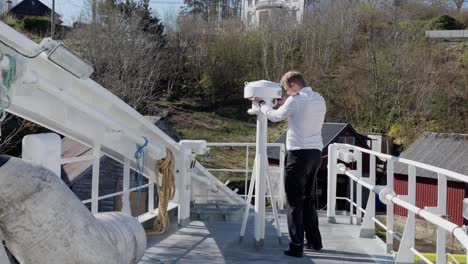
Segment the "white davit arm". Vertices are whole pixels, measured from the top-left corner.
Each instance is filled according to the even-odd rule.
[[[79,141],[91,147],[99,144],[103,153],[123,163],[126,158],[131,160],[134,168],[134,155],[136,148],[136,144],[143,144],[145,136],[149,142],[146,148],[145,167],[144,174],[148,177],[153,177],[156,160],[164,158],[166,147],[177,153],[180,147],[177,143],[139,113],[99,84],[88,78],[92,71],[92,67],[58,42],[46,38],[39,45],[0,21],[0,54],[12,56],[16,62],[16,74],[11,86],[10,96],[11,104],[7,111],[64,135]]]

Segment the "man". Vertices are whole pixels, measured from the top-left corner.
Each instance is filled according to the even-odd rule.
[[[288,124],[286,146],[287,150],[285,174],[285,189],[287,201],[287,216],[290,239],[289,249],[283,252],[287,256],[302,257],[304,244],[304,230],[307,242],[306,247],[310,249],[319,250],[323,247],[318,224],[318,216],[316,210],[316,195],[315,191],[316,175],[320,167],[322,158],[321,151],[323,147],[321,131],[326,111],[325,101],[321,95],[307,86],[301,73],[296,71],[290,71],[283,76],[280,83],[289,96],[281,107],[275,110],[263,101],[256,98],[251,99],[261,105],[261,110],[271,122],[278,122],[287,118]]]

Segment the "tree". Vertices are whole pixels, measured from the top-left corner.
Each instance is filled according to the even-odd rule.
[[[94,79],[137,110],[148,113],[147,104],[159,97],[163,92],[162,85],[166,38],[163,32],[163,28],[158,19],[151,16],[148,1],[136,2],[128,0],[124,2],[109,0],[99,4],[99,13],[94,23],[84,24],[74,29],[67,37],[66,42],[84,57],[93,64],[95,71],[93,75]]]
[[[463,8],[464,3],[468,3],[468,1],[466,0],[451,0],[453,4],[454,4],[458,11],[459,12],[461,12],[462,6]]]

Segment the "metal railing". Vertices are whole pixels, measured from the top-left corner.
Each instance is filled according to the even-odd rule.
[[[450,233],[468,250],[468,237],[464,228],[443,218],[447,211],[446,197],[447,193],[447,178],[455,179],[463,182],[468,183],[468,176],[444,169],[414,161],[396,157],[347,144],[330,144],[328,150],[328,193],[327,200],[328,204],[327,215],[329,222],[335,222],[336,199],[346,200],[350,203],[349,212],[351,225],[353,222],[353,218],[356,217],[356,224],[361,224],[360,237],[373,237],[375,233],[375,223],[380,226],[387,232],[385,241],[389,254],[393,249],[393,237],[401,242],[396,259],[396,263],[414,263],[414,254],[427,263],[433,263],[415,248],[415,231],[416,225],[415,216],[417,215],[426,221],[433,224],[437,227],[436,264],[446,263],[448,257],[453,260],[453,255],[446,253],[446,232]],[[437,206],[421,208],[416,206],[416,167],[437,173],[438,181]],[[393,187],[394,179],[394,166],[395,162],[408,165],[408,195],[396,195]],[[394,230],[394,204],[408,210],[407,220],[402,236],[397,235]],[[350,197],[336,197],[337,174],[343,174],[350,178]],[[387,182],[385,186],[376,185],[376,157],[387,162],[387,169],[386,174]],[[386,225],[376,218],[375,209],[375,197],[376,193],[386,206]],[[370,155],[369,178],[363,178],[363,153]],[[362,208],[362,187],[369,189],[369,196],[366,209]],[[340,160],[346,163],[356,162],[356,170],[349,170],[343,163],[339,163]],[[356,182],[356,202],[354,202],[354,186],[353,182]],[[364,213],[364,218],[361,225],[362,213]],[[354,214],[354,208],[356,208],[356,214]]]
[[[148,183],[134,188],[130,188],[130,172],[131,174],[130,160],[126,158],[123,167],[123,187],[121,191],[99,196],[100,163],[102,155],[99,144],[92,149],[93,154],[89,155],[70,158],[62,158],[60,163],[63,165],[73,163],[88,161],[92,161],[92,174],[91,197],[92,198],[81,201],[85,204],[91,203],[91,211],[94,215],[99,212],[99,201],[102,200],[122,195],[122,206],[121,211],[128,214],[131,214],[130,201],[129,193],[147,188],[148,195],[147,196],[147,210],[143,210],[143,212],[136,217],[141,223],[157,216],[157,209],[154,208],[154,177],[145,177],[148,179]],[[175,205],[171,203],[170,208],[173,208]],[[135,206],[140,206],[139,204]]]
[[[233,195],[237,195],[245,198],[247,197],[249,177],[249,173],[252,174],[252,167],[253,163],[250,163],[250,148],[255,149],[256,143],[231,143],[209,142],[206,147],[228,147],[245,148],[245,163],[243,168],[206,168],[207,171],[215,173],[218,172],[226,172],[233,173],[244,174],[244,194],[237,194],[235,189]],[[285,145],[282,143],[268,143],[267,147],[279,148],[279,164],[278,168],[279,172],[278,187],[278,193],[272,196],[277,200],[278,208],[283,209],[285,204],[284,181],[285,148]],[[212,198],[220,197],[220,195],[214,194],[208,196]],[[196,197],[206,197],[209,195],[193,195]],[[225,185],[229,184],[228,180]],[[271,176],[271,168],[270,170],[270,178]]]

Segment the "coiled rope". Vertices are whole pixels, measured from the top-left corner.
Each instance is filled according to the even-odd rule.
[[[157,174],[155,181],[159,189],[159,195],[158,214],[154,230],[148,231],[147,234],[152,235],[163,234],[169,229],[170,225],[170,221],[168,213],[168,207],[169,201],[173,199],[176,191],[174,172],[175,168],[175,162],[173,154],[171,150],[166,149],[166,158],[158,161],[156,169],[162,174],[162,180],[160,184]]]

